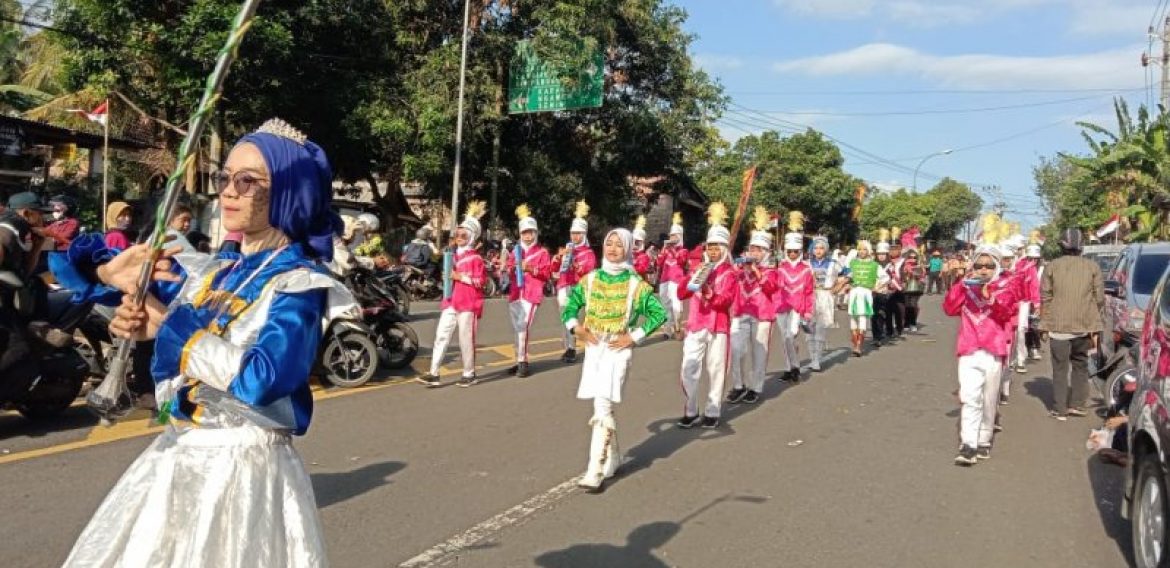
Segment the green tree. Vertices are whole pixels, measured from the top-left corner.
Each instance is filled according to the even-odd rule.
[[[954,180],[948,177],[942,180],[925,194],[933,210],[929,227],[920,226],[920,230],[927,239],[938,241],[952,239],[962,230],[967,223],[975,220],[978,216],[984,201],[966,184]],[[898,225],[904,228],[908,225]]]
[[[936,195],[915,193],[902,187],[892,192],[883,191],[867,199],[862,210],[860,221],[862,236],[869,239],[876,239],[880,229],[890,229],[897,226],[903,230],[916,226],[925,235],[930,235],[934,229],[933,222],[937,207]]]

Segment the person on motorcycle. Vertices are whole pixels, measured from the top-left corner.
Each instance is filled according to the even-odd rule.
[[[531,216],[527,205],[521,205],[515,210],[519,219],[520,242],[516,246],[520,250],[505,248],[503,252],[506,257],[506,273],[515,280],[509,290],[509,314],[516,337],[516,364],[509,369],[509,373],[522,377],[529,377],[528,342],[529,330],[544,296],[543,292],[545,283],[551,277],[552,265],[549,252],[537,242],[538,226],[536,220]],[[523,283],[515,276],[517,272],[522,273]]]
[[[43,224],[43,213],[51,210],[42,205],[38,196],[31,192],[21,192],[10,197],[7,210],[0,215],[0,272],[6,273],[11,289],[1,303],[15,308],[20,321],[27,322],[27,331],[34,336],[55,347],[67,347],[72,341],[72,335],[52,327],[44,321],[48,316],[48,289],[43,280],[34,275],[42,247],[51,245],[49,241],[38,233]]]
[[[431,239],[432,235],[431,230],[427,225],[416,231],[415,238],[403,248],[402,263],[416,268],[429,276],[437,266],[433,258],[438,254],[438,250]]]
[[[73,214],[76,207],[75,202],[66,195],[58,195],[49,200],[49,208],[53,221],[42,228],[33,228],[34,233],[44,238],[51,239],[52,243],[46,243],[45,248],[51,251],[66,251],[71,242],[77,235],[79,231],[79,221]]]

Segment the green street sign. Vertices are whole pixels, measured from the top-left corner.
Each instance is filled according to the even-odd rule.
[[[509,114],[568,110],[583,108],[596,108],[602,106],[604,83],[604,60],[600,49],[593,54],[586,68],[581,70],[577,85],[568,89],[558,76],[555,69],[539,58],[528,40],[522,40],[517,43],[517,50],[510,67],[508,93]]]

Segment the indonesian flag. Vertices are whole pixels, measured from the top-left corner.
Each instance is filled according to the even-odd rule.
[[[1118,214],[1114,214],[1106,224],[1097,230],[1095,234],[1099,238],[1101,238],[1112,233],[1118,229],[1119,225],[1120,217]]]
[[[774,230],[778,229],[780,221],[780,216],[774,213],[770,217],[770,221],[767,227],[770,230]]]
[[[83,110],[75,109],[72,111],[83,116],[89,120],[100,124],[104,126],[107,124],[108,110],[108,102],[107,100],[90,112],[87,112]]]

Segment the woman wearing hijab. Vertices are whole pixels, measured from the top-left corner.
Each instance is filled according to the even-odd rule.
[[[222,223],[227,230],[243,231],[242,254],[178,254],[175,247],[165,253],[177,263],[177,274],[166,259],[156,266],[156,281],[143,308],[134,306],[128,295],[136,285],[139,268],[151,252],[142,244],[114,256],[93,239],[76,239],[58,276],[63,282],[96,278],[125,295],[110,328],[116,335],[136,339],[156,339],[152,369],[160,415],[167,428],[126,471],[98,509],[73,548],[65,566],[317,566],[326,564],[323,538],[310,479],[290,439],[307,431],[314,407],[308,380],[323,332],[322,321],[356,308],[352,295],[321,266],[332,255],[332,237],[341,224],[331,209],[331,170],[324,151],[286,123],[274,119],[239,141],[214,180],[223,202]],[[107,261],[94,268],[93,259]]]
[[[589,463],[578,485],[593,491],[600,491],[604,481],[615,474],[621,459],[617,441],[613,405],[621,402],[623,385],[629,369],[632,355],[631,349],[665,322],[666,311],[650,286],[636,274],[632,264],[633,236],[627,229],[614,229],[607,234],[604,241],[602,267],[587,274],[569,293],[561,318],[567,330],[584,343],[585,349],[582,375],[577,395],[578,399],[593,399],[594,413],[588,424],[592,427]],[[576,317],[584,310],[584,319]]]
[[[128,203],[116,201],[109,204],[106,211],[106,225],[105,244],[108,249],[124,250],[130,247],[132,240],[129,233],[132,221],[133,209]]]

